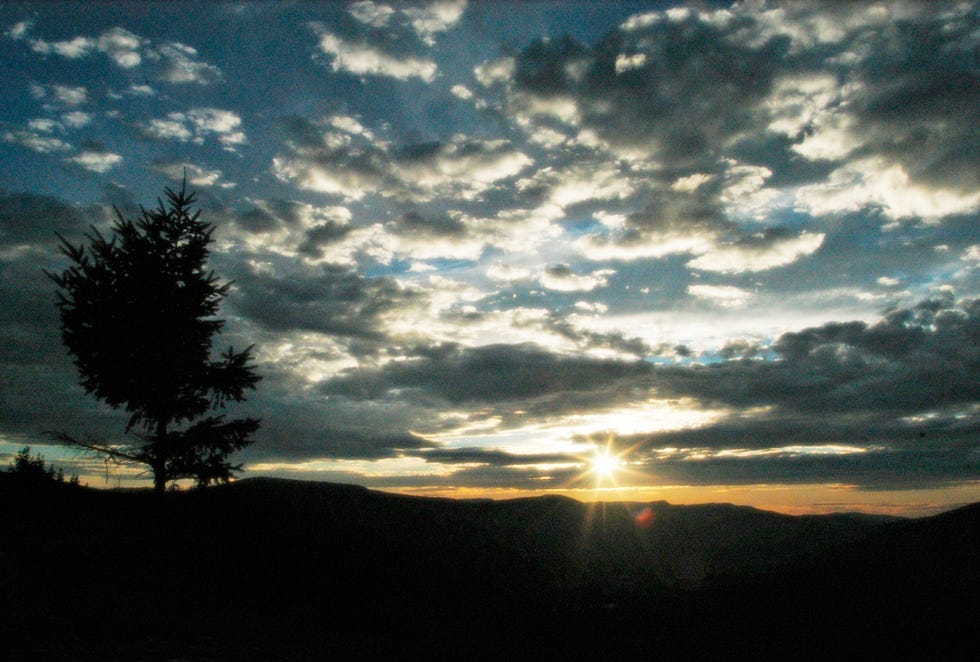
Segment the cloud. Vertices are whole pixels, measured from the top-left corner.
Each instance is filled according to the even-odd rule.
[[[51,99],[60,105],[67,106],[76,106],[84,104],[89,101],[89,93],[86,87],[82,86],[71,86],[54,84],[50,85],[40,85],[35,83],[31,85],[31,92],[34,97],[40,99]]]
[[[401,186],[417,192],[414,196],[424,198],[432,195],[472,197],[496,182],[518,174],[531,163],[531,159],[505,141],[480,141],[456,135],[447,141],[407,146],[394,156],[394,174]]]
[[[234,276],[239,291],[236,297],[236,308],[252,320],[271,330],[301,330],[378,342],[387,337],[383,315],[397,308],[416,303],[422,296],[420,292],[407,288],[391,278],[365,278],[348,269],[327,266],[305,274],[300,278],[283,273],[269,273],[253,268],[240,269]]]
[[[101,34],[97,41],[99,50],[104,53],[118,66],[125,69],[129,69],[140,65],[142,61],[140,50],[146,42],[140,37],[122,28],[116,27]]]
[[[102,174],[107,172],[121,163],[124,159],[121,155],[109,152],[84,150],[75,156],[66,159],[70,162],[80,166],[90,171]]]
[[[38,131],[17,130],[5,132],[3,137],[5,141],[15,143],[33,151],[43,154],[57,152],[69,151],[74,148],[68,143],[60,139],[51,136],[43,135]]]
[[[300,117],[292,117],[284,120],[284,127],[290,137],[286,152],[273,158],[273,171],[280,180],[293,183],[303,189],[342,196],[350,200],[358,200],[367,193],[379,190],[387,177],[388,161],[387,146],[375,140],[373,134],[365,133],[359,121],[356,126],[348,122],[337,122],[331,117],[316,121]]]
[[[437,67],[434,61],[420,56],[390,53],[386,52],[375,46],[363,41],[352,41],[333,34],[322,23],[312,23],[311,27],[319,37],[318,46],[323,53],[330,57],[334,71],[343,71],[358,75],[387,76],[403,80],[411,78],[419,78],[428,83],[434,79]]]
[[[466,6],[466,0],[450,0],[413,5],[402,4],[394,6],[369,0],[362,0],[351,4],[348,10],[355,19],[374,28],[389,28],[398,23],[398,27],[407,27],[413,30],[420,39],[429,46],[434,45],[436,34],[449,30],[461,19]]]
[[[234,151],[237,145],[245,143],[247,139],[245,133],[241,129],[241,118],[237,113],[227,110],[208,107],[190,108],[185,112],[172,112],[163,118],[154,118],[141,126],[142,133],[148,137],[163,140],[172,140],[202,144],[209,138],[216,138],[228,151]]]
[[[12,193],[0,192],[0,245],[6,246],[27,245],[33,247],[53,247],[57,241],[56,232],[74,241],[92,224],[99,225],[109,217],[101,207],[85,207],[68,204],[55,197],[26,193]]]
[[[413,391],[421,398],[434,395],[450,403],[493,403],[522,401],[568,392],[584,394],[597,392],[619,380],[648,373],[648,366],[640,362],[632,363],[559,356],[532,346],[492,345],[470,349],[449,345],[422,350],[415,360],[388,364],[380,369],[355,371],[324,383],[321,390],[326,394],[362,399],[377,399],[392,389],[401,389],[407,398]]]
[[[928,222],[936,222],[948,216],[976,212],[980,207],[980,191],[961,192],[955,189],[914,183],[901,165],[887,163],[881,158],[869,158],[851,162],[833,171],[826,182],[812,184],[801,188],[797,195],[797,208],[810,214],[821,215],[856,211],[866,207],[878,207],[890,219],[920,218]]]
[[[216,67],[198,60],[198,53],[195,48],[179,42],[172,42],[158,47],[149,53],[149,57],[162,63],[162,68],[159,74],[159,79],[172,84],[196,83],[204,86],[222,79],[222,72]]]
[[[56,55],[74,60],[84,58],[96,53],[103,54],[120,69],[129,70],[151,63],[156,69],[157,79],[174,84],[195,83],[205,85],[218,81],[222,76],[220,69],[213,65],[200,61],[198,51],[191,46],[178,42],[167,42],[157,45],[151,40],[117,26],[104,31],[97,37],[78,36],[64,41],[50,42],[38,37],[30,40],[31,49],[39,53]],[[22,22],[7,31],[7,35],[18,41],[25,39],[32,26],[29,22]]]
[[[925,300],[911,308],[895,309],[873,325],[862,322],[834,323],[782,335],[772,346],[781,360],[737,362],[691,369],[663,369],[659,373],[664,391],[740,407],[776,406],[785,411],[820,413],[828,417],[851,412],[874,412],[886,416],[904,416],[970,404],[980,396],[976,338],[980,330],[980,302],[974,299],[958,303],[947,297]]]
[[[751,298],[752,293],[744,289],[732,286],[722,285],[716,285],[698,284],[689,286],[687,290],[692,296],[710,301],[724,307],[736,307],[744,305]]]
[[[406,17],[412,27],[426,44],[434,46],[436,34],[449,30],[459,21],[463,14],[467,4],[466,0],[441,0],[434,2],[430,2],[418,7],[404,7],[400,10]]]
[[[614,274],[615,270],[607,269],[597,270],[589,274],[574,274],[568,264],[549,265],[539,276],[539,281],[544,288],[563,292],[582,291],[591,291],[599,287],[605,287],[608,282],[608,276]]]
[[[156,171],[162,173],[174,181],[181,181],[186,177],[187,183],[194,187],[210,187],[216,184],[222,175],[221,171],[208,169],[189,162],[154,163],[151,168]]]
[[[687,262],[687,266],[698,270],[727,273],[759,272],[791,264],[800,258],[812,254],[820,248],[825,238],[825,234],[803,232],[796,236],[789,235],[787,231],[772,229],[765,232],[746,236],[733,243],[717,245],[698,257]]]
[[[279,180],[291,182],[306,190],[338,195],[357,201],[370,192],[418,201],[426,201],[438,196],[472,198],[499,181],[516,175],[531,162],[527,156],[504,140],[484,141],[455,135],[444,141],[411,144],[396,148],[363,127],[356,119],[345,116],[334,116],[315,121],[299,117],[287,120],[286,127],[292,138],[288,151],[273,158],[273,169]]]
[[[385,4],[371,1],[372,0],[361,0],[351,4],[348,11],[358,20],[373,27],[379,28],[385,27],[396,13],[394,8]]]

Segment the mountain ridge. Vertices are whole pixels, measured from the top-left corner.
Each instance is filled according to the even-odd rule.
[[[666,502],[590,504],[555,495],[507,500],[460,500],[391,494],[356,485],[253,478],[206,490],[157,495],[146,492],[109,492],[63,485],[41,490],[0,480],[4,535],[0,537],[0,561],[16,571],[0,578],[5,607],[0,633],[19,659],[318,659],[329,654],[343,659],[406,658],[421,652],[469,659],[594,656],[659,654],[684,658],[735,652],[773,658],[795,648],[837,654],[867,643],[900,652],[917,649],[909,637],[930,629],[955,642],[964,618],[977,616],[976,599],[956,609],[948,598],[968,599],[980,584],[975,552],[980,541],[980,503],[920,519],[824,515],[792,516],[729,504],[673,505]],[[718,634],[707,641],[698,637],[702,626]],[[819,642],[809,640],[816,625],[824,632]]]

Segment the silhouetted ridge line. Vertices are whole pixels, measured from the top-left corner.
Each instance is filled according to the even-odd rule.
[[[252,478],[205,490],[168,494],[157,500],[151,492],[111,492],[53,484],[50,489],[29,489],[0,475],[0,511],[4,524],[0,557],[13,572],[0,576],[0,635],[15,659],[310,659],[324,656],[405,658],[411,654],[496,658],[662,655],[684,658],[740,654],[763,657],[805,650],[829,656],[852,654],[857,646],[874,643],[885,654],[928,653],[922,642],[931,641],[940,654],[977,613],[980,503],[921,520],[873,519],[843,515],[796,517],[730,505],[675,506],[665,502],[585,504],[566,497],[548,496],[499,501],[435,499],[373,491],[357,485]],[[637,514],[646,507],[653,513],[649,525],[638,525]],[[162,598],[148,602],[146,590]]]

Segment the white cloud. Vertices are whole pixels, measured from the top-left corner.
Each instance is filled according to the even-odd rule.
[[[752,296],[751,292],[734,286],[714,285],[697,284],[689,286],[687,290],[689,294],[698,298],[704,299],[723,307],[732,308],[744,305]]]
[[[644,29],[652,26],[663,20],[663,15],[659,12],[650,12],[639,14],[632,16],[628,19],[620,26],[622,30],[629,32]]]
[[[541,97],[530,94],[518,94],[511,97],[511,110],[514,114],[514,119],[520,126],[527,128],[531,127],[536,117],[547,117],[556,119],[568,125],[577,126],[581,120],[581,113],[576,99],[572,96],[560,95]]]
[[[120,155],[106,152],[84,151],[79,154],[66,160],[93,172],[104,173],[108,171],[121,163],[124,158]]]
[[[170,139],[182,141],[188,141],[193,137],[193,133],[188,127],[186,123],[186,116],[182,113],[177,112],[168,114],[167,118],[161,118],[151,119],[149,123],[144,127],[145,132],[154,137],[162,139]]]
[[[485,272],[487,277],[496,282],[511,283],[529,279],[531,276],[531,271],[525,268],[505,263],[499,261],[495,261],[488,266]]]
[[[188,184],[197,187],[209,187],[214,185],[222,175],[221,170],[211,170],[186,162],[170,163],[158,164],[152,167],[155,170],[162,173],[173,180],[180,181],[186,176]]]
[[[348,12],[360,22],[375,28],[391,27],[396,17],[401,16],[422,41],[429,45],[434,45],[434,36],[453,27],[461,18],[466,6],[466,0],[444,0],[426,3],[420,6],[412,6],[396,5],[397,9],[387,4],[366,0],[361,0],[350,5]]]
[[[349,8],[349,13],[359,21],[368,25],[379,28],[388,25],[395,12],[393,8],[387,5],[369,0],[354,2]]]
[[[190,46],[177,42],[173,42],[160,47],[148,55],[156,59],[163,59],[165,63],[164,69],[160,75],[160,79],[173,84],[194,83],[205,85],[221,79],[221,71],[215,66],[199,61],[197,50]]]
[[[192,141],[196,144],[203,144],[207,138],[216,137],[228,150],[246,141],[246,135],[240,130],[241,120],[239,115],[231,111],[214,108],[193,108],[184,113],[178,112],[170,113],[164,118],[153,118],[142,128],[147,135],[164,140]]]
[[[105,32],[98,38],[98,46],[100,51],[104,53],[120,67],[127,69],[135,67],[141,64],[142,60],[139,50],[144,44],[144,39],[120,27],[116,27]]]
[[[246,136],[240,129],[242,121],[239,115],[231,111],[214,108],[197,108],[187,111],[187,119],[194,125],[196,134],[201,137],[211,133],[218,134],[218,140],[229,149],[246,141]]]
[[[624,199],[633,194],[634,189],[628,177],[614,167],[604,165],[596,167],[572,168],[557,174],[548,196],[549,201],[564,208],[575,204],[592,200],[605,200]]]
[[[282,181],[291,182],[303,189],[321,193],[339,195],[350,200],[359,200],[368,192],[375,192],[382,184],[382,177],[377,173],[348,168],[341,163],[320,162],[315,156],[301,152],[295,157],[277,156],[273,159],[273,172]]]
[[[73,106],[80,105],[88,101],[88,90],[83,86],[73,86],[53,85],[49,88],[52,95],[59,101],[66,105]]]
[[[556,265],[546,269],[540,274],[538,279],[541,285],[547,289],[564,292],[581,291],[591,291],[599,287],[605,287],[608,283],[608,276],[614,274],[615,270],[606,269],[594,271],[588,274],[574,274],[567,265]]]
[[[596,315],[601,315],[608,312],[608,305],[598,302],[577,301],[574,306],[575,309],[584,313],[590,313]]]
[[[241,123],[241,118],[235,113],[231,111],[214,108],[196,108],[188,111],[187,116],[199,131],[204,132],[227,133],[237,130]]]
[[[452,28],[461,18],[467,5],[466,0],[442,0],[435,2],[431,2],[419,7],[407,7],[400,10],[409,20],[410,24],[422,40],[429,45],[434,45],[434,35]]]
[[[641,68],[646,64],[647,58],[646,53],[636,53],[631,55],[621,54],[617,55],[615,63],[615,70],[617,75],[633,69]]]
[[[575,240],[573,246],[582,256],[593,261],[614,260],[630,261],[653,258],[660,258],[668,255],[689,253],[702,254],[713,249],[715,240],[714,236],[696,231],[687,232],[677,229],[651,232],[639,239],[622,239],[615,234],[610,237],[599,235],[588,235]]]
[[[474,141],[458,135],[440,147],[436,153],[422,159],[399,162],[396,167],[395,174],[405,185],[429,193],[447,192],[452,189],[466,196],[485,190],[492,183],[517,174],[532,162],[530,158],[504,141]]]
[[[451,89],[451,93],[458,98],[468,100],[473,98],[473,93],[466,87],[459,84],[455,84]]]
[[[156,92],[151,86],[144,84],[137,85],[133,85],[129,88],[129,92],[137,96],[152,96],[156,94]]]
[[[120,68],[133,69],[149,61],[162,63],[161,80],[176,84],[189,83],[208,84],[221,78],[221,72],[217,67],[200,61],[197,50],[190,46],[177,42],[166,43],[155,47],[151,41],[120,27],[115,27],[105,31],[96,38],[80,36],[65,41],[49,42],[39,38],[31,40],[31,48],[36,52],[56,54],[69,59],[78,59],[95,52],[101,52]],[[24,39],[31,24],[25,23],[13,27],[7,34],[16,39]]]
[[[39,135],[35,132],[19,130],[20,131],[9,131],[4,134],[4,141],[18,144],[26,148],[39,153],[48,153],[71,150],[72,146],[68,143],[55,137]]]
[[[794,138],[819,121],[841,101],[843,91],[840,83],[835,76],[826,73],[812,74],[788,75],[776,80],[770,93],[764,104],[770,114],[769,130]]]
[[[89,113],[81,111],[73,111],[63,115],[62,118],[64,124],[73,128],[79,128],[88,124],[92,121],[92,115]]]
[[[687,263],[688,267],[705,271],[729,273],[758,272],[790,264],[802,257],[812,254],[822,245],[825,238],[825,234],[805,232],[796,237],[786,237],[774,239],[765,239],[712,247],[703,254]]]
[[[32,131],[47,133],[51,133],[54,129],[59,127],[59,124],[50,118],[36,118],[28,121],[28,128]]]
[[[33,25],[31,21],[22,21],[13,25],[5,34],[13,39],[18,40],[25,38],[28,33],[31,29]]]
[[[779,191],[766,187],[766,182],[772,175],[771,169],[761,166],[742,165],[730,160],[724,178],[724,184],[719,198],[729,215],[737,217],[749,217],[761,221],[767,217],[780,195]]]
[[[478,82],[485,87],[489,87],[495,83],[509,81],[513,76],[516,64],[512,57],[506,57],[501,59],[485,62],[474,68],[474,74]]]
[[[891,163],[880,157],[871,157],[848,163],[833,171],[827,181],[803,187],[796,192],[796,209],[815,215],[822,215],[854,211],[867,207],[879,207],[886,216],[893,220],[916,217],[935,223],[945,216],[974,212],[980,205],[980,191],[963,192],[913,182],[901,165]]]
[[[31,48],[36,52],[47,54],[54,53],[69,59],[78,59],[86,56],[95,48],[96,44],[93,40],[85,37],[76,37],[70,40],[57,42],[48,42],[41,39],[36,39],[31,41]]]
[[[692,192],[696,190],[706,183],[710,182],[714,177],[710,175],[702,173],[696,173],[688,176],[679,178],[672,183],[671,188],[676,191],[687,192]]]
[[[356,43],[341,38],[325,30],[321,24],[310,24],[319,35],[319,47],[326,54],[332,56],[332,67],[334,71],[344,71],[359,75],[381,75],[403,80],[414,77],[430,82],[435,78],[436,66],[434,61],[410,55],[397,56],[386,53],[365,43]]]

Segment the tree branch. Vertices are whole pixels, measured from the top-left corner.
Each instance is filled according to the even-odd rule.
[[[146,459],[145,453],[141,451],[127,450],[125,446],[121,448],[94,441],[77,439],[63,432],[45,431],[46,435],[63,445],[82,449],[87,452],[108,456],[115,460],[128,462],[145,463]]]

